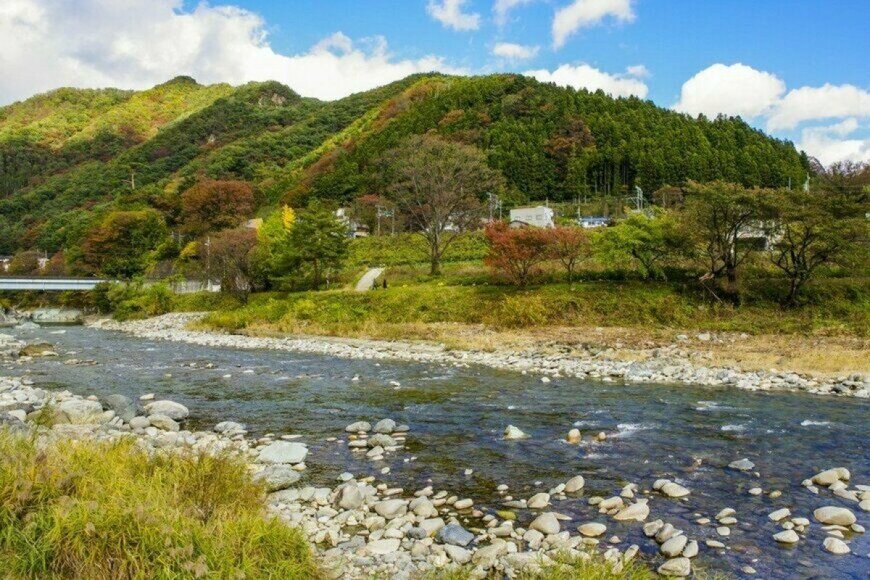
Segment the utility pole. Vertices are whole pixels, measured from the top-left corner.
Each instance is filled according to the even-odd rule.
[[[211,285],[210,262],[210,237],[208,235],[205,243],[206,251],[206,290],[210,292]]]

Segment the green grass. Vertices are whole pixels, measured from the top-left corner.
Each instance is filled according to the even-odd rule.
[[[428,247],[423,237],[417,234],[401,233],[395,235],[374,236],[356,239],[350,244],[347,266],[351,268],[374,266],[398,266],[419,264],[428,261]],[[445,263],[476,260],[481,261],[488,251],[482,231],[461,234],[448,248],[443,258]]]
[[[225,457],[162,455],[149,457],[132,442],[106,443],[68,441],[41,446],[29,439],[0,430],[0,569],[4,578],[84,578],[95,579],[138,578],[320,578],[309,547],[301,533],[265,516],[262,501],[264,490],[249,479],[244,463]]]
[[[403,285],[393,284],[389,289],[361,293],[338,291],[254,295],[245,307],[214,312],[205,319],[207,325],[231,331],[264,325],[286,332],[309,331],[340,334],[358,331],[378,325],[448,323],[483,324],[496,328],[520,328],[554,326],[604,326],[695,329],[757,333],[821,333],[865,336],[870,334],[870,295],[866,281],[826,280],[815,292],[814,302],[800,309],[782,310],[759,291],[749,290],[747,303],[740,307],[712,302],[693,286],[660,282],[610,281],[581,282],[572,287],[566,284],[550,284],[522,290],[507,286],[485,284],[454,286],[436,282]]]

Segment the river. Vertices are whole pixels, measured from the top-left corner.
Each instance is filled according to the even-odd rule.
[[[662,518],[699,540],[721,539],[730,549],[717,551],[703,546],[696,564],[739,576],[746,565],[756,568],[758,578],[867,577],[870,534],[846,534],[853,554],[835,557],[821,548],[825,533],[816,521],[795,547],[778,546],[771,535],[782,530],[766,516],[780,507],[789,507],[793,515],[812,518],[812,510],[823,505],[843,505],[857,514],[859,523],[870,528],[870,517],[853,503],[835,497],[824,487],[817,496],[801,486],[801,481],[830,467],[846,467],[852,472],[852,483],[870,484],[870,402],[861,399],[824,397],[794,393],[755,393],[731,388],[632,384],[558,378],[545,385],[536,377],[478,367],[467,368],[341,359],[276,351],[224,349],[144,340],[122,334],[81,327],[11,332],[29,341],[40,339],[55,344],[61,357],[39,359],[5,373],[29,374],[38,385],[88,395],[120,393],[135,397],[152,392],[190,407],[193,427],[208,428],[225,419],[245,423],[253,434],[300,434],[310,448],[305,482],[330,485],[342,471],[371,476],[412,490],[428,484],[474,499],[477,505],[498,507],[497,485],[506,483],[514,497],[528,497],[581,473],[587,480],[585,495],[613,496],[629,481],[649,490],[655,478],[670,477],[693,491],[684,502],[651,494],[651,519]],[[388,416],[411,427],[406,450],[374,463],[350,452],[345,445],[326,438],[343,436],[344,426],[361,419],[373,422]],[[619,523],[601,515],[581,497],[555,502],[555,510],[574,516],[575,524],[599,520],[625,544],[636,543],[651,557],[657,545],[643,536],[640,523]],[[711,518],[724,507],[736,508],[738,521],[728,538],[719,538],[714,526],[694,523],[701,515]],[[729,462],[745,457],[754,462],[760,477],[726,468]],[[523,429],[531,438],[506,442],[500,437],[508,423]],[[574,447],[561,441],[574,425],[583,432],[584,443]],[[97,361],[95,365],[65,365],[69,358]],[[605,442],[587,442],[601,430],[608,436]],[[753,497],[746,492],[757,485],[765,494]],[[780,490],[783,496],[772,500],[766,493]],[[392,472],[382,477],[378,471],[388,464]],[[521,510],[520,521],[531,519]]]

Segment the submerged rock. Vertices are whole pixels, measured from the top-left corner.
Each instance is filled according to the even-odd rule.
[[[508,425],[504,432],[503,438],[506,440],[516,440],[528,438],[527,434],[518,428],[512,425]]]
[[[732,469],[743,471],[749,471],[755,468],[755,464],[746,458],[744,458],[739,460],[729,463],[728,467]]]

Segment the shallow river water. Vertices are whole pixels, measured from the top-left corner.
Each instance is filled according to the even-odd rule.
[[[651,494],[649,520],[661,518],[686,531],[689,538],[723,540],[729,550],[702,549],[696,564],[740,577],[748,564],[757,570],[758,578],[867,578],[870,571],[870,534],[848,534],[852,555],[834,556],[821,549],[825,533],[816,521],[796,547],[779,547],[771,536],[782,529],[766,517],[777,508],[789,507],[794,516],[812,517],[812,510],[823,505],[843,505],[856,513],[859,523],[870,529],[870,515],[823,489],[816,496],[801,486],[801,481],[824,469],[841,466],[850,469],[853,483],[870,484],[870,401],[785,393],[753,393],[730,388],[628,384],[562,378],[545,385],[536,377],[478,367],[466,368],[351,360],[274,351],[222,349],[144,340],[87,328],[12,331],[28,341],[41,338],[56,345],[61,357],[41,359],[12,372],[27,372],[41,386],[67,389],[82,395],[120,393],[135,397],[151,392],[189,406],[194,427],[208,428],[225,419],[245,423],[253,435],[299,433],[310,448],[305,482],[332,485],[341,471],[370,475],[411,491],[428,483],[473,499],[478,506],[498,507],[497,485],[507,483],[514,498],[528,497],[581,473],[587,480],[585,495],[613,496],[629,481],[649,490],[655,478],[670,477],[693,490],[684,502]],[[351,454],[343,444],[324,440],[328,437],[342,437],[345,425],[358,420],[375,421],[386,416],[411,427],[406,450],[375,463]],[[553,509],[576,517],[573,525],[599,520],[626,545],[636,542],[649,557],[655,555],[656,544],[643,536],[640,523],[621,524],[597,513],[582,496],[555,503]],[[735,507],[738,521],[728,538],[718,538],[714,525],[696,525],[697,513],[711,518],[722,508]],[[576,425],[587,440],[602,430],[609,436],[605,442],[569,446],[561,440]],[[727,469],[728,462],[745,457],[753,461],[760,477]],[[509,423],[531,435],[526,441],[503,441],[500,436]],[[64,359],[95,359],[98,365],[63,365]],[[765,495],[749,496],[748,488],[762,486]],[[783,493],[777,500],[766,496],[772,489]],[[520,521],[526,523],[531,514],[520,510]],[[378,474],[385,465],[392,467],[388,476]]]

